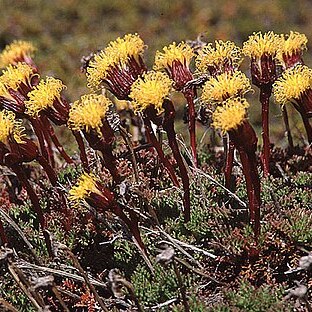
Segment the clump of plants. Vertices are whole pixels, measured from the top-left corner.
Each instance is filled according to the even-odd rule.
[[[233,42],[218,40],[195,49],[185,42],[171,44],[156,53],[154,68],[149,70],[144,60],[146,46],[139,34],[128,34],[111,42],[103,49],[92,54],[84,66],[89,93],[71,101],[64,95],[66,87],[62,81],[53,77],[41,78],[33,57],[35,49],[29,42],[17,41],[6,47],[0,55],[3,70],[0,79],[0,170],[7,170],[17,178],[14,182],[6,177],[1,188],[12,207],[0,207],[1,265],[6,278],[1,281],[4,285],[0,304],[12,310],[11,304],[24,308],[24,297],[34,309],[57,311],[142,311],[146,310],[173,311],[231,311],[261,311],[288,307],[281,297],[284,286],[292,287],[297,277],[308,283],[309,270],[295,270],[288,275],[284,272],[309,250],[311,242],[311,154],[311,70],[303,62],[302,57],[307,41],[303,34],[292,32],[288,35],[258,32],[251,35],[241,48]],[[274,149],[269,137],[269,107],[271,94],[281,105],[289,146],[284,155]],[[253,112],[245,95],[252,91],[252,84],[260,88],[260,104],[262,108],[262,146],[260,155],[257,135],[249,119]],[[294,146],[285,105],[292,103],[302,118],[307,138],[304,146]],[[173,93],[181,93],[185,101],[190,146],[184,142],[177,128],[176,105]],[[67,155],[56,134],[61,126],[70,129],[80,157]],[[210,150],[199,146],[198,127],[205,127],[212,136]],[[240,69],[243,55],[250,57],[250,79]],[[12,294],[5,295],[10,283],[16,284]],[[216,159],[221,156],[220,162],[206,163],[200,159]],[[309,305],[306,292],[302,297],[300,302]],[[51,185],[40,182],[46,175]],[[302,162],[306,163],[305,170],[298,173]],[[21,291],[25,294],[19,301],[15,298]],[[27,206],[20,203],[28,197]],[[29,253],[22,252],[25,245]],[[214,295],[222,301],[213,300]]]

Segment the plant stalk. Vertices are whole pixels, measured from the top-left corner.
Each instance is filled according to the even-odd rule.
[[[167,132],[168,141],[174,156],[177,162],[179,169],[181,175],[184,193],[183,201],[184,207],[184,216],[185,222],[190,221],[190,189],[188,172],[180,152],[178,144],[176,137],[176,133],[174,128],[175,110],[173,105],[171,101],[165,99],[163,106],[165,110],[165,115],[163,125],[164,130]]]
[[[262,134],[263,144],[262,159],[264,175],[266,178],[269,174],[270,151],[269,127],[269,99],[271,95],[272,88],[271,85],[265,85],[260,87],[260,100],[262,107]]]
[[[194,102],[194,91],[192,90],[188,90],[184,92],[183,93],[185,98],[186,98],[188,105],[188,118],[190,139],[190,143],[193,159],[194,165],[197,169],[198,165],[198,162],[196,144],[197,146],[196,139],[196,114]]]
[[[156,150],[160,159],[167,170],[170,177],[174,185],[174,186],[178,187],[180,186],[172,165],[166,157],[153,131],[150,119],[144,114],[143,119],[146,131],[146,134],[148,142],[152,144],[152,145]]]

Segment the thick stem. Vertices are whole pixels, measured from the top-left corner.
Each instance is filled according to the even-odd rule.
[[[33,118],[29,120],[31,121],[32,126],[34,131],[38,139],[39,144],[41,153],[47,160],[47,161],[51,163],[50,155],[46,144],[42,129],[41,130],[41,125],[37,119]]]
[[[189,127],[190,139],[190,143],[193,159],[194,165],[197,169],[198,163],[196,145],[196,114],[194,102],[194,92],[191,90],[189,90],[183,93],[185,98],[186,98],[188,105],[188,119]]]
[[[250,222],[252,223],[256,241],[257,243],[260,232],[260,182],[256,166],[256,160],[255,156],[250,153],[245,152],[243,149],[239,148],[239,152],[245,178],[246,183],[247,193],[249,203],[250,217]]]
[[[226,143],[224,144],[228,144],[226,156],[225,169],[224,168],[225,181],[225,185],[228,189],[232,190],[232,171],[233,167],[234,157],[235,146],[233,141],[228,137],[227,136],[228,139]]]
[[[85,147],[83,140],[83,138],[80,131],[72,131],[73,134],[75,138],[78,145],[78,147],[80,151],[80,159],[82,163],[83,168],[86,172],[90,172],[89,167],[88,160],[86,152]]]
[[[51,186],[56,186],[57,182],[57,178],[56,174],[54,170],[50,165],[46,159],[43,156],[39,155],[36,158],[36,159],[42,167],[46,173],[50,182],[53,185]]]
[[[282,109],[282,113],[285,126],[286,136],[287,136],[289,149],[292,150],[294,149],[293,140],[291,133],[289,122],[287,110],[285,105],[280,109]]]
[[[247,192],[248,202],[249,200],[250,219],[251,223],[254,223],[255,217],[254,197],[254,189],[251,175],[250,170],[250,166],[248,156],[246,152],[242,149],[240,148],[238,149],[240,156],[240,158],[242,163],[242,167],[245,178]]]
[[[65,151],[63,147],[56,136],[53,128],[46,116],[42,116],[42,118],[41,119],[44,126],[47,130],[47,131],[55,146],[65,161],[69,164],[73,163],[73,161]]]
[[[260,234],[260,214],[261,200],[260,191],[261,185],[257,168],[257,163],[256,154],[251,152],[247,152],[248,157],[249,167],[254,190],[254,205],[253,203],[254,209],[254,232],[257,240]]]
[[[136,157],[132,144],[131,140],[128,133],[126,129],[121,126],[119,126],[119,130],[122,137],[123,137],[124,141],[128,148],[130,152],[132,164],[134,172],[135,182],[138,183],[139,181],[139,175],[137,161]]]
[[[176,135],[174,127],[175,110],[173,105],[171,101],[165,100],[163,106],[165,110],[165,114],[163,126],[164,129],[167,133],[168,140],[170,147],[177,162],[181,175],[184,193],[183,201],[184,207],[184,217],[186,223],[190,220],[190,190],[188,172],[180,152],[177,140],[176,139]]]
[[[269,100],[271,93],[272,88],[271,85],[265,85],[260,87],[260,100],[262,107],[262,131],[263,145],[262,158],[264,175],[266,178],[269,174],[270,149],[269,128]]]
[[[113,154],[112,143],[110,140],[107,140],[107,134],[103,126],[101,129],[102,137],[99,137],[98,133],[92,130],[91,132],[84,131],[84,135],[87,140],[88,141],[90,146],[95,150],[100,151],[102,154],[102,158],[103,164],[109,171],[112,176],[115,183],[119,183],[122,179],[119,172],[117,168],[117,162],[116,158]]]
[[[46,220],[43,213],[42,209],[40,205],[39,200],[37,195],[34,191],[27,178],[23,169],[20,165],[16,164],[11,166],[12,171],[16,174],[19,180],[25,188],[29,197],[33,207],[37,215],[38,220],[43,231],[44,236],[48,251],[49,255],[51,256],[53,255],[51,242],[49,236],[45,235],[46,231]]]
[[[64,220],[64,226],[66,231],[68,232],[71,228],[71,216],[70,211],[67,206],[66,200],[64,194],[57,188],[57,184],[58,180],[54,170],[53,169],[46,160],[43,156],[39,155],[36,159],[43,168],[47,174],[47,175],[52,186],[56,187],[57,192],[61,201],[62,210],[66,217],[66,220]]]
[[[41,117],[38,117],[38,121],[40,125],[40,131],[42,132],[44,139],[44,140],[46,144],[46,149],[48,154],[48,158],[47,159],[52,167],[54,168],[55,167],[55,163],[54,154],[52,148],[52,146],[49,133],[44,124]]]
[[[163,151],[153,131],[150,120],[147,116],[143,115],[144,125],[145,123],[146,134],[148,142],[152,144],[152,145],[156,150],[160,159],[167,170],[170,177],[173,183],[176,187],[180,186],[173,167],[169,161],[165,156]]]

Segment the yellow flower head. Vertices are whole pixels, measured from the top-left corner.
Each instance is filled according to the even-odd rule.
[[[15,119],[15,115],[13,112],[4,110],[0,112],[0,142],[4,143],[6,144],[10,136],[13,136],[16,142],[18,143],[22,143],[23,141],[24,133],[23,133],[25,129],[24,128],[21,124],[22,122],[18,120]]]
[[[154,70],[158,70],[165,69],[172,66],[173,62],[175,61],[179,61],[184,65],[189,66],[191,60],[194,55],[194,51],[193,50],[190,46],[183,42],[179,43],[178,45],[174,42],[171,44],[163,48],[163,52],[157,51],[156,54],[155,59]]]
[[[249,105],[246,99],[242,98],[231,98],[224,102],[223,106],[218,106],[212,116],[213,121],[212,126],[218,129],[221,129],[222,133],[225,133],[231,130],[234,130],[238,128],[238,126],[242,124],[246,117],[246,110]]]
[[[236,46],[234,42],[228,41],[216,40],[215,43],[215,48],[212,43],[209,43],[200,50],[198,56],[196,60],[196,66],[199,71],[203,73],[208,72],[208,68],[212,66],[217,68],[222,67],[226,64],[232,64],[233,68],[238,68],[242,60],[241,49],[237,46]]]
[[[172,82],[166,74],[161,72],[155,72],[151,71],[143,75],[143,77],[138,79],[133,83],[129,97],[133,100],[132,105],[134,112],[140,112],[145,110],[150,105],[154,106],[158,113],[162,113],[163,109],[162,107],[164,99],[168,97],[172,86]]]
[[[263,34],[261,32],[255,33],[252,34],[246,42],[243,43],[243,48],[242,50],[243,54],[251,58],[261,58],[261,56],[266,54],[267,55],[275,56],[280,46],[281,42],[281,38],[279,35],[275,34],[271,31],[268,32]]]
[[[100,129],[102,125],[102,121],[108,111],[109,107],[112,103],[108,98],[103,95],[91,94],[83,95],[80,100],[76,101],[73,103],[69,113],[69,119],[68,123],[69,127],[73,130],[83,130],[85,129],[88,133],[92,129],[98,132],[99,135],[101,135]]]
[[[12,89],[16,91],[22,82],[23,83],[27,85],[28,85],[33,75],[33,69],[28,65],[24,63],[18,63],[15,65],[8,65],[1,76],[0,77],[0,85],[2,85],[7,89]]]
[[[142,39],[136,34],[127,34],[122,38],[118,37],[115,41],[111,41],[107,47],[94,57],[94,60],[90,61],[87,71],[87,75],[88,85],[91,89],[97,90],[102,82],[106,77],[109,71],[112,67],[117,66],[122,67],[127,66],[127,63],[130,57],[134,57],[136,59],[143,54],[145,47],[146,47]]]
[[[215,77],[211,77],[204,85],[201,97],[202,101],[207,102],[221,102],[231,97],[236,96],[241,96],[248,92],[252,90],[251,87],[250,82],[246,75],[240,71],[235,71],[234,73],[228,72],[222,74]]]
[[[32,91],[28,93],[29,100],[25,102],[26,109],[28,114],[32,116],[38,115],[40,111],[45,110],[43,109],[53,106],[54,99],[60,99],[61,91],[67,87],[61,81],[52,77],[47,77],[45,81],[41,80],[38,85],[34,87]]]
[[[281,35],[281,41],[277,56],[278,56],[278,60],[283,63],[284,62],[283,57],[285,54],[287,57],[291,57],[292,55],[302,51],[306,49],[306,45],[308,41],[306,35],[296,32],[290,31],[290,34],[285,36],[286,35]]]
[[[20,61],[21,61],[26,57],[30,57],[36,49],[35,48],[30,42],[24,41],[13,41],[11,44],[6,46],[4,50],[0,53],[0,67],[5,67],[9,65],[10,64],[15,64]]]
[[[299,99],[303,92],[307,90],[312,88],[312,70],[306,66],[302,65],[298,65],[294,67],[286,70],[278,80],[274,83],[273,88],[274,97],[278,103],[283,104],[293,99]]]
[[[97,187],[97,181],[95,175],[86,173],[85,173],[80,176],[80,177],[76,185],[69,190],[69,200],[74,202],[77,204],[84,199],[89,196],[91,192],[99,194],[101,193]]]

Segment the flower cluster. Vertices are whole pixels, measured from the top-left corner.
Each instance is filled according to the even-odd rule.
[[[12,64],[16,65],[17,63],[22,62],[27,64],[35,69],[36,69],[36,67],[32,59],[33,53],[34,53],[36,49],[32,43],[26,41],[22,41],[18,40],[19,41],[14,41],[9,45],[6,46],[4,50],[0,53],[0,67],[4,68],[5,67],[11,64]]]
[[[172,87],[172,82],[167,75],[160,72],[155,72],[151,71],[143,75],[142,78],[139,78],[133,83],[129,97],[133,100],[132,103],[132,107],[135,112],[141,112],[150,106],[153,106],[156,110],[158,114],[162,113],[164,111],[163,106],[164,99],[168,97]]]
[[[87,73],[88,86],[94,90],[98,90],[103,85],[109,89],[119,100],[127,100],[132,83],[142,74],[147,70],[142,58],[145,47],[143,40],[136,34],[128,34],[122,38],[118,38],[114,41],[110,42],[108,46],[99,53],[95,55],[93,60],[88,64]]]
[[[204,46],[202,50],[200,50],[196,59],[196,67],[200,73],[208,73],[212,76],[226,72],[230,71],[234,71],[239,68],[242,61],[242,55],[241,48],[237,47],[234,42],[228,41],[216,40],[214,44],[210,43]]]
[[[46,225],[39,201],[23,171],[23,164],[35,160],[44,168],[53,186],[57,185],[52,141],[67,163],[74,163],[61,146],[50,122],[70,129],[78,144],[82,164],[85,172],[69,193],[69,199],[76,204],[84,201],[100,212],[108,211],[118,216],[128,227],[136,241],[144,249],[138,228],[138,216],[133,209],[123,207],[118,200],[118,186],[128,176],[119,170],[127,159],[118,154],[119,135],[125,141],[131,155],[133,171],[137,170],[137,155],[130,139],[131,135],[127,132],[129,124],[122,119],[128,118],[135,122],[140,136],[141,149],[155,149],[160,160],[175,187],[183,186],[183,209],[185,221],[189,221],[191,216],[190,185],[189,168],[180,151],[175,128],[175,108],[171,95],[173,91],[182,93],[186,102],[191,152],[189,163],[192,169],[198,167],[196,127],[198,105],[208,109],[212,127],[219,130],[223,138],[226,157],[225,168],[225,186],[231,189],[232,171],[234,163],[234,149],[239,153],[246,182],[250,215],[256,239],[260,232],[260,184],[257,165],[257,137],[248,119],[249,102],[243,97],[252,90],[250,80],[239,68],[244,55],[250,58],[251,81],[260,89],[260,100],[262,107],[263,149],[261,157],[264,175],[269,175],[270,153],[269,128],[269,100],[273,89],[276,101],[283,105],[290,101],[301,114],[309,139],[312,143],[312,129],[308,119],[312,117],[312,70],[303,64],[302,55],[307,43],[307,36],[295,32],[285,35],[278,35],[272,32],[263,33],[259,32],[251,35],[241,49],[234,42],[218,40],[203,45],[195,51],[191,46],[184,42],[170,44],[156,53],[153,69],[149,71],[143,59],[146,46],[138,34],[128,34],[111,42],[101,51],[92,55],[85,67],[87,84],[91,92],[70,103],[63,94],[66,87],[62,81],[53,77],[40,78],[37,68],[32,59],[35,49],[29,42],[17,41],[6,47],[0,55],[0,66],[5,67],[0,77],[0,163],[14,170],[27,189],[44,230]],[[99,152],[101,163],[109,172],[110,184],[106,185],[92,172],[94,164],[89,164],[85,148],[85,142],[94,150]],[[154,127],[165,132],[174,160],[170,161],[163,150],[161,136],[156,138]],[[20,121],[15,120],[15,115],[30,125],[40,146],[40,151],[35,142],[25,136]],[[136,183],[140,184],[139,175],[136,171]],[[282,72],[277,78],[278,66]],[[192,70],[193,60],[197,70]],[[66,203],[65,199],[61,193],[62,202]]]

